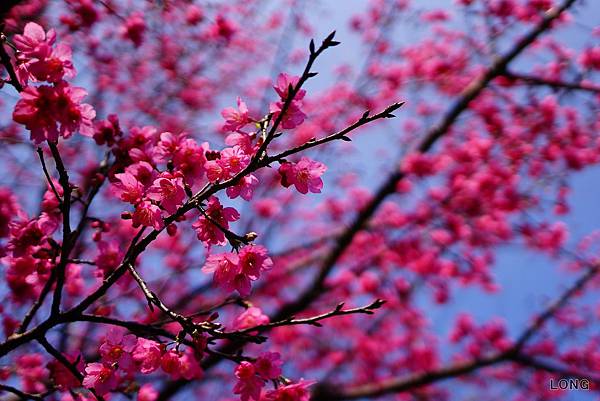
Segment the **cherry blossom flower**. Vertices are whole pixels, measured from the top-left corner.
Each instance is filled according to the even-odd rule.
[[[43,59],[49,54],[56,39],[56,33],[54,29],[51,29],[46,33],[40,25],[34,22],[30,22],[25,25],[23,34],[16,34],[13,39],[16,47],[23,55],[30,58]]]
[[[241,179],[239,184],[230,187],[226,189],[226,193],[229,198],[234,199],[239,196],[243,199],[247,201],[251,200],[253,196],[255,188],[257,187],[259,182],[257,177],[252,174],[245,176]]]
[[[306,114],[301,110],[301,103],[295,100],[290,102],[288,107],[281,119],[281,127],[285,129],[291,129],[295,128],[299,126],[303,123],[306,118]],[[276,121],[279,117],[282,111],[284,106],[284,102],[274,102],[276,103],[271,103],[270,107],[269,112],[273,114],[273,120]]]
[[[22,385],[24,391],[34,393],[39,393],[46,390],[44,382],[48,377],[49,372],[44,365],[44,361],[41,354],[33,353],[29,353],[27,354],[23,354],[18,356],[15,361],[15,368],[17,373],[21,378]]]
[[[168,172],[164,172],[157,178],[149,189],[147,195],[148,198],[159,202],[162,207],[169,213],[171,214],[175,213],[178,207],[182,205],[186,196],[181,175],[175,175]]]
[[[120,368],[127,370],[131,368],[133,363],[131,353],[136,345],[137,344],[137,340],[135,336],[130,334],[124,335],[123,331],[112,327],[108,332],[105,342],[99,347],[99,352],[104,362],[110,363],[118,363]]]
[[[163,371],[169,374],[173,378],[177,377],[180,367],[180,353],[173,349],[168,351],[161,356],[161,360],[160,365]]]
[[[280,165],[279,171],[282,181],[282,185],[286,187],[293,185],[300,193],[305,194],[309,192],[316,193],[320,193],[323,186],[323,182],[321,177],[328,168],[323,164],[305,157],[302,157],[298,163],[285,162]]]
[[[262,325],[269,324],[269,317],[263,313],[261,309],[257,307],[253,306],[247,309],[235,319],[234,326],[237,330],[241,330]]]
[[[219,153],[219,158],[214,160],[207,161],[205,167],[208,179],[213,182],[225,180],[230,178],[244,169],[250,163],[250,156],[245,153],[244,152],[241,147],[236,145],[230,148],[226,148]]]
[[[225,235],[220,228],[229,229],[229,223],[239,220],[240,215],[233,207],[223,207],[217,198],[213,196],[209,198],[205,212],[209,219],[203,215],[199,217],[198,221],[193,224],[192,226],[196,231],[198,239],[206,243],[208,246],[213,245],[222,245],[226,244]],[[216,224],[220,226],[219,228]]]
[[[232,291],[238,288],[236,278],[240,272],[240,268],[238,263],[239,259],[236,253],[224,253],[224,254],[210,255],[207,259],[205,264],[201,270],[205,273],[214,273],[213,280],[214,284],[222,288],[226,291]],[[249,283],[243,282],[241,290],[245,292],[250,290],[248,287]]]
[[[146,29],[146,25],[143,16],[139,13],[133,13],[125,20],[124,24],[121,28],[121,34],[124,39],[129,39],[137,47],[141,46],[143,40],[143,36]]]
[[[119,247],[119,244],[115,241],[99,241],[98,246],[98,254],[95,259],[95,264],[105,275],[109,273],[115,269],[120,263],[122,259],[123,255]]]
[[[13,114],[14,121],[24,125],[31,131],[31,138],[36,144],[46,140],[57,141],[60,135],[68,139],[77,129],[82,135],[92,136],[94,132],[92,120],[95,116],[95,111],[90,105],[81,103],[87,92],[81,88],[72,87],[63,82],[55,86],[26,87],[20,94],[21,98],[16,104]]]
[[[272,260],[268,256],[268,251],[264,246],[251,244],[243,247],[239,252],[238,258],[239,260],[239,269],[240,273],[246,275],[252,280],[256,280],[259,278],[262,271],[271,269],[273,264]]]
[[[230,291],[237,290],[243,296],[249,295],[251,288],[251,281],[257,280],[260,276],[261,271],[267,270],[272,267],[272,262],[267,254],[267,250],[262,246],[248,245],[240,250],[239,254],[227,253],[209,256],[202,270],[206,273],[214,273],[214,283],[226,291]]]
[[[238,380],[233,390],[235,394],[239,394],[241,401],[247,401],[251,399],[258,401],[260,400],[261,391],[265,384],[264,380],[257,376],[254,365],[248,361],[243,361],[235,368],[235,375]]]
[[[145,194],[145,187],[131,172],[127,172],[115,174],[115,178],[118,180],[113,185],[115,194],[120,197],[121,200],[135,205],[141,201]]]
[[[310,397],[310,393],[308,387],[315,382],[306,381],[302,380],[297,383],[282,386],[274,390],[268,392],[265,397],[265,401],[309,401]]]
[[[133,213],[132,218],[133,226],[136,227],[143,226],[152,227],[156,230],[160,230],[164,227],[164,223],[161,212],[160,208],[148,201],[144,201],[137,204]]]
[[[222,110],[221,114],[225,120],[223,127],[224,131],[235,132],[241,129],[253,120],[249,116],[249,112],[246,103],[242,101],[240,97],[238,97],[237,100],[238,109],[237,110],[231,107],[226,108]]]
[[[158,391],[156,390],[152,384],[148,383],[142,385],[139,390],[138,393],[138,401],[156,401],[159,395]]]
[[[85,375],[82,383],[85,388],[93,388],[99,395],[103,395],[115,389],[119,383],[119,379],[115,371],[111,366],[101,363],[89,363],[85,369]]]
[[[118,117],[114,114],[110,114],[106,120],[96,121],[94,129],[95,129],[93,136],[94,139],[98,145],[102,145],[113,146],[115,143],[118,137],[122,135],[122,132],[120,128]]]
[[[163,353],[161,349],[160,344],[154,341],[139,337],[137,341],[137,345],[133,351],[132,356],[141,373],[148,374],[158,369],[161,363],[161,358]]]
[[[278,75],[275,85],[273,87],[282,100],[285,101],[290,87],[294,88],[298,84],[300,77],[296,76],[292,76],[286,73],[282,73]],[[306,93],[305,89],[300,89],[294,98],[295,101],[300,101],[305,97]]]
[[[266,380],[277,379],[281,374],[281,367],[282,363],[280,354],[276,352],[267,352],[259,356],[254,363],[254,366],[257,373],[259,375]]]

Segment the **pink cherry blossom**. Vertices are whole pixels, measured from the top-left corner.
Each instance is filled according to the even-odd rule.
[[[100,346],[99,351],[100,355],[107,364],[118,363],[120,367],[126,370],[131,369],[133,361],[131,355],[132,352],[137,343],[137,340],[135,336],[130,334],[124,335],[123,330],[112,328],[108,333],[104,343]]]
[[[138,393],[138,401],[156,401],[159,395],[158,391],[156,390],[152,384],[148,383],[142,385],[139,390]]]
[[[125,21],[125,22],[121,28],[121,34],[124,39],[129,39],[137,47],[141,46],[143,39],[144,33],[146,29],[146,25],[143,16],[139,13],[132,13]]]
[[[81,88],[72,87],[62,81],[61,83],[53,87],[48,86],[28,87],[21,93],[21,99],[17,102],[13,114],[13,119],[17,122],[26,126],[31,132],[31,138],[36,144],[45,140],[57,141],[60,135],[67,139],[76,131],[91,137],[94,133],[92,120],[95,116],[95,111],[90,105],[81,103],[87,92]]]
[[[183,179],[181,176],[177,176],[166,172],[160,175],[149,189],[147,194],[147,198],[157,201],[167,212],[171,214],[175,213],[178,207],[182,205],[186,196],[183,184]]]
[[[236,145],[230,148],[227,148],[221,151],[218,159],[206,162],[205,167],[209,180],[213,181],[221,181],[232,177],[244,169],[250,163],[250,156],[245,153],[244,152],[241,147]]]
[[[235,199],[239,196],[243,199],[247,201],[251,200],[253,196],[255,188],[258,186],[259,181],[257,177],[251,174],[240,179],[240,183],[231,187],[227,188],[226,192],[227,196],[231,199]]]
[[[140,202],[145,194],[145,188],[143,184],[130,172],[125,172],[114,175],[117,180],[114,184],[114,188],[116,195],[120,197],[120,199],[124,201],[135,205]]]
[[[266,324],[270,323],[269,322],[269,317],[263,313],[261,309],[257,307],[253,306],[248,308],[235,319],[234,327],[239,330],[241,330]]]
[[[237,110],[231,107],[226,108],[222,110],[221,114],[225,121],[223,128],[226,131],[235,132],[241,129],[253,120],[249,116],[249,112],[246,103],[242,101],[240,97],[237,97],[237,104],[238,108]]]
[[[299,126],[303,123],[307,116],[301,109],[301,103],[295,100],[290,103],[285,112],[281,118],[281,127],[285,129],[293,129]],[[269,110],[269,112],[273,114],[273,120],[277,121],[284,108],[284,102],[279,102],[271,103]]]
[[[258,375],[267,380],[274,379],[278,378],[281,374],[281,367],[282,363],[280,354],[276,352],[269,352],[263,354],[258,357],[254,363],[254,366]]]
[[[223,207],[216,197],[211,197],[208,202],[205,212],[210,219],[210,220],[203,215],[199,217],[198,221],[193,224],[192,226],[196,231],[198,239],[204,242],[208,245],[224,245],[226,242],[225,236],[221,228],[228,229],[230,223],[238,220],[240,216],[238,212],[233,207]],[[213,223],[217,223],[220,227],[219,227]]]
[[[282,73],[278,75],[275,85],[273,86],[275,90],[282,100],[285,101],[287,97],[288,91],[290,87],[294,88],[298,84],[300,77],[296,76],[292,76],[285,73]],[[294,100],[299,101],[305,97],[306,93],[305,89],[300,89],[294,98]]]
[[[132,216],[133,217],[132,221],[134,227],[145,226],[152,227],[156,230],[160,230],[164,227],[164,223],[162,218],[162,214],[160,208],[148,201],[142,201],[135,206],[135,210]]]
[[[116,375],[114,369],[108,365],[101,363],[89,363],[85,369],[85,375],[82,383],[85,387],[94,389],[99,395],[103,395],[115,389],[119,383],[119,379]]]
[[[54,29],[50,29],[47,34],[41,26],[34,22],[30,22],[25,25],[23,34],[16,34],[13,39],[18,50],[24,55],[30,58],[43,59],[49,54],[51,53],[51,49],[56,39],[56,33]]]
[[[148,374],[158,369],[161,363],[161,358],[163,353],[158,343],[154,341],[143,338],[138,338],[136,346],[132,353],[132,356],[141,373]]]
[[[225,254],[210,255],[207,259],[205,264],[201,270],[205,273],[214,273],[213,277],[213,281],[215,285],[222,288],[226,291],[232,291],[238,288],[238,284],[240,284],[236,279],[239,274],[240,274],[239,259],[237,255],[233,253],[223,253]],[[241,292],[246,293],[249,289],[249,283],[241,282]]]
[[[265,401],[309,401],[310,397],[310,393],[308,389],[314,382],[304,381],[302,380],[297,383],[282,386],[275,390],[268,392],[265,397]]]
[[[320,193],[323,186],[323,182],[321,177],[328,168],[323,164],[305,157],[302,157],[298,163],[294,163],[286,162],[281,164],[279,171],[282,181],[282,185],[286,187],[294,185],[300,193],[305,194],[309,192],[316,193]]]
[[[243,247],[240,251],[238,256],[239,262],[240,273],[249,277],[250,279],[255,280],[259,278],[261,272],[272,268],[273,262],[268,256],[268,251],[264,246],[251,244]]]
[[[234,394],[239,394],[241,401],[247,401],[251,399],[259,401],[262,388],[265,384],[264,380],[258,377],[253,364],[244,360],[235,368],[235,375],[238,380],[234,388]]]

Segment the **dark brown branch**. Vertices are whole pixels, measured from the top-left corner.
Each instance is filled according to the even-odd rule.
[[[548,79],[532,75],[523,74],[510,71],[506,71],[503,75],[508,78],[513,80],[520,81],[525,84],[539,86],[546,86],[555,89],[577,90],[595,93],[600,93],[600,87],[593,86],[580,83],[568,82],[552,79]]]
[[[282,326],[299,325],[310,325],[319,327],[323,326],[319,322],[326,319],[337,316],[341,316],[353,314],[373,314],[373,311],[380,308],[385,302],[385,301],[378,299],[370,304],[360,307],[349,309],[343,309],[344,303],[338,304],[336,308],[329,312],[315,316],[306,318],[298,319],[291,318],[262,325],[252,327],[236,332],[239,333],[249,333],[257,331],[262,331],[273,328]]]
[[[575,294],[583,289],[585,285],[591,281],[600,271],[600,266],[593,266],[568,289],[563,294],[535,319],[533,323],[519,336],[516,342],[515,349],[520,350],[540,329],[548,320],[555,316],[556,312],[564,306]]]
[[[201,332],[205,332],[216,338],[226,338],[238,340],[243,340],[258,343],[264,342],[267,338],[249,335],[243,332],[239,332],[227,333],[221,330],[221,325],[217,323],[207,322],[196,323],[190,318],[182,315],[174,311],[164,304],[154,292],[150,290],[147,284],[141,276],[133,266],[129,263],[128,268],[135,280],[138,284],[145,296],[149,306],[152,310],[153,305],[159,308],[162,312],[181,325],[184,331],[192,337]]]
[[[77,380],[82,383],[84,377],[82,373],[78,370],[76,366],[67,359],[62,353],[49,343],[45,337],[41,336],[37,340],[47,352],[63,365],[66,369],[70,371]],[[94,396],[98,401],[104,401],[103,397],[97,394],[94,389],[88,389]]]
[[[42,395],[26,393],[14,387],[8,385],[2,384],[0,384],[0,391],[9,392],[17,396],[21,400],[26,400],[43,401],[44,397]]]
[[[43,304],[46,297],[50,292],[55,281],[56,273],[54,269],[53,269],[38,298],[27,313],[24,318],[21,324],[16,331],[17,334],[21,334],[25,332],[39,309]]]
[[[39,146],[37,149],[37,154],[38,154],[43,171],[49,185],[52,191],[56,197],[58,202],[59,202],[59,207],[62,208],[62,199],[59,194],[50,175],[46,165],[45,160],[42,149]]]
[[[63,217],[63,236],[60,261],[56,267],[56,284],[52,304],[51,315],[57,315],[60,311],[60,307],[62,295],[62,291],[65,281],[65,272],[70,253],[74,246],[71,236],[70,218],[71,204],[71,191],[68,172],[62,160],[56,143],[48,141],[48,144],[56,164],[56,168],[59,174],[59,181],[63,190],[63,201],[61,205],[61,209]]]
[[[9,83],[20,93],[23,89],[23,88],[17,76],[11,61],[11,59],[4,46],[7,40],[7,39],[4,33],[0,32],[0,62],[3,64],[9,75],[10,79]],[[1,9],[0,14],[1,16]]]

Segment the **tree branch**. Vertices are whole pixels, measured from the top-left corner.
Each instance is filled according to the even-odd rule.
[[[578,83],[561,81],[552,79],[547,79],[532,75],[523,74],[510,71],[507,71],[502,75],[512,80],[521,81],[525,84],[540,86],[546,86],[555,89],[562,89],[586,91],[594,93],[600,93],[600,87]]]

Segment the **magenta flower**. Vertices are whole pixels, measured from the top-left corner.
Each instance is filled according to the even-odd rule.
[[[82,88],[71,87],[64,82],[54,86],[26,87],[21,93],[21,98],[14,107],[13,120],[23,125],[31,131],[31,138],[36,144],[45,140],[57,141],[60,135],[67,139],[78,129],[82,135],[93,136],[94,132],[92,120],[95,116],[95,112],[91,105],[80,103],[87,94]]]
[[[281,127],[285,129],[291,129],[295,128],[299,126],[305,121],[306,115],[301,109],[301,102],[294,100],[289,105],[281,120]],[[276,121],[281,113],[284,105],[283,101],[271,103],[270,107],[269,112],[273,114],[273,121]]]
[[[89,363],[85,369],[85,375],[82,383],[85,388],[93,388],[99,395],[103,395],[116,388],[119,383],[119,379],[115,371],[112,367],[102,363]]]
[[[130,172],[127,171],[123,173],[115,174],[115,178],[118,180],[113,185],[115,194],[120,197],[121,200],[135,205],[143,198],[145,191],[145,186]]]
[[[225,124],[223,126],[223,130],[231,132],[235,132],[239,130],[253,120],[249,116],[249,112],[246,103],[242,101],[238,96],[237,101],[238,108],[228,107],[222,110],[221,114],[225,120]]]
[[[241,215],[234,208],[228,207],[223,207],[217,198],[213,196],[209,198],[207,207],[206,208],[206,214],[210,217],[211,221],[203,215],[199,217],[198,221],[191,226],[196,230],[198,239],[206,243],[208,246],[213,245],[225,245],[226,241],[224,233],[211,220],[219,224],[222,228],[229,229],[229,222],[237,221]]]
[[[286,162],[281,164],[279,171],[281,178],[281,182],[283,186],[288,187],[294,185],[300,193],[305,194],[309,192],[316,193],[320,193],[323,186],[323,182],[321,177],[328,168],[323,164],[305,157],[302,157],[298,163],[292,163]]]
[[[117,267],[120,263],[122,259],[123,255],[120,250],[118,242],[114,241],[99,241],[98,246],[98,254],[95,259],[96,266],[102,271],[105,275],[110,272]]]
[[[237,145],[230,148],[225,149],[219,153],[219,158],[214,160],[207,161],[204,166],[206,170],[208,179],[213,182],[225,180],[232,177],[244,169],[250,163],[250,156],[245,153],[240,146]]]
[[[264,380],[257,376],[255,369],[252,363],[243,360],[235,369],[235,375],[238,380],[234,388],[234,394],[239,394],[241,401],[247,401],[251,398],[256,401],[260,400],[261,391],[265,384]]]
[[[161,363],[162,351],[159,343],[140,337],[137,341],[137,345],[133,351],[132,356],[141,373],[148,374],[158,369]]]
[[[134,212],[132,216],[133,227],[145,226],[152,227],[156,230],[162,229],[164,225],[160,208],[148,201],[144,201],[137,204]]]
[[[253,363],[257,373],[263,378],[267,380],[275,379],[281,375],[281,367],[282,363],[281,358],[279,353],[275,352],[268,352],[263,354]]]
[[[270,322],[269,317],[263,313],[261,309],[257,307],[250,307],[237,317],[233,325],[235,329],[240,330],[267,324]]]
[[[156,401],[159,395],[158,391],[154,388],[152,384],[148,383],[147,383],[143,385],[139,388],[137,400],[140,401]]]
[[[246,275],[252,280],[256,280],[259,278],[261,271],[271,269],[273,264],[272,260],[268,256],[268,251],[264,246],[251,244],[246,246],[239,251],[239,267],[240,273]]]
[[[25,25],[23,34],[16,34],[13,39],[15,45],[21,54],[29,58],[43,59],[51,53],[52,46],[55,42],[56,36],[54,29],[50,29],[47,34],[41,26],[34,22],[30,22]]]
[[[133,43],[135,47],[139,47],[143,41],[143,36],[146,29],[144,18],[141,14],[136,12],[130,15],[125,21],[123,25],[120,30],[121,36],[125,39],[129,39]]]
[[[290,85],[292,88],[296,86],[299,80],[299,76],[292,76],[285,73],[282,73],[278,75],[275,85],[273,86],[275,90],[282,100],[285,102],[288,92]],[[305,96],[306,92],[304,89],[300,89],[294,98],[295,101],[301,101]]]
[[[164,172],[154,181],[153,185],[149,188],[147,196],[150,199],[160,202],[161,205],[167,212],[172,214],[176,212],[177,208],[182,205],[186,196],[183,182],[183,178],[179,175],[175,175],[168,172]]]
[[[265,401],[309,401],[310,397],[310,393],[308,387],[315,382],[309,381],[300,380],[298,383],[296,383],[280,387],[274,390],[268,392],[265,397]]]
[[[262,270],[269,270],[272,266],[272,260],[267,256],[267,251],[263,246],[249,245],[240,250],[239,255],[232,253],[226,253],[209,256],[202,270],[206,273],[214,273],[213,279],[215,284],[227,291],[237,290],[242,296],[246,296],[250,294],[251,286],[251,282],[258,279]]]
[[[103,360],[109,364],[114,363],[118,363],[119,368],[129,370],[133,364],[131,353],[136,345],[137,344],[137,340],[135,336],[130,334],[124,335],[122,330],[111,328],[108,332],[104,343],[99,347],[99,352]]]
[[[259,180],[254,175],[250,174],[241,178],[238,184],[227,188],[226,191],[227,196],[231,199],[235,199],[239,196],[246,201],[250,201],[252,198],[254,193],[254,189],[258,186]]]
[[[180,377],[181,363],[180,358],[181,360],[181,355],[177,350],[172,349],[162,355],[160,364],[163,371],[171,376],[172,379],[176,379]]]
[[[213,278],[214,284],[226,291],[232,291],[236,289],[236,277],[239,273],[239,267],[238,263],[239,259],[237,255],[233,253],[222,253],[224,254],[211,255],[207,258],[206,262],[202,269],[203,273],[214,273]]]

